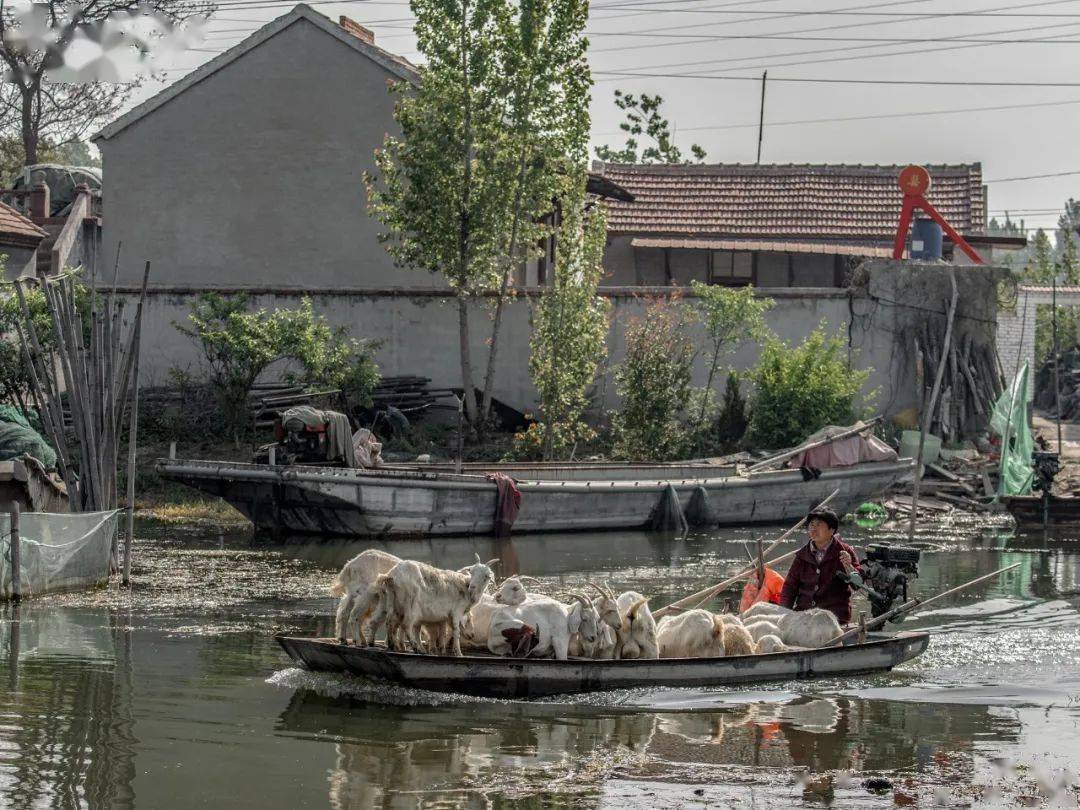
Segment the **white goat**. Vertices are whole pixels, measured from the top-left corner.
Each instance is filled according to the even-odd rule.
[[[492,616],[501,606],[516,606],[524,603],[529,595],[522,583],[522,577],[511,577],[504,580],[499,586],[495,596],[483,594],[479,602],[471,608],[466,618],[466,627],[463,640],[470,649],[487,649],[487,639]]]
[[[659,647],[657,641],[657,627],[647,603],[648,599],[639,593],[630,590],[619,595],[616,601],[622,619],[617,634],[616,659],[659,659]]]
[[[756,643],[756,654],[764,654],[787,651],[791,649],[784,644],[779,636],[771,634],[767,634],[760,637]]]
[[[390,571],[401,559],[389,553],[375,549],[367,549],[349,560],[336,575],[330,586],[330,594],[340,597],[335,619],[335,635],[341,642],[346,642],[349,628],[354,620],[358,622],[356,640],[364,636],[362,625],[368,618],[375,605],[362,615],[354,616],[353,609],[359,601],[368,602],[368,591],[374,584],[377,577]]]
[[[814,608],[803,611],[793,612],[781,616],[777,624],[780,631],[780,636],[785,645],[810,648],[823,647],[842,633],[838,619],[831,611],[819,608]]]
[[[475,564],[457,571],[451,571],[412,561],[402,561],[389,572],[377,578],[374,591],[382,603],[379,610],[386,615],[388,643],[397,648],[398,629],[406,636],[416,652],[423,649],[420,637],[421,628],[434,629],[436,638],[441,639],[449,622],[450,649],[453,655],[462,656],[460,644],[461,628],[470,609],[479,602],[486,588],[495,579],[491,567],[497,560],[481,563],[478,556]]]
[[[774,622],[763,619],[758,619],[744,625],[756,643],[760,640],[762,636],[769,635],[779,636],[780,632],[778,627]]]
[[[755,651],[755,643],[753,638],[741,621],[730,622],[732,621],[723,622],[722,616],[718,616],[724,627],[723,639],[725,655],[730,656],[754,655]]]
[[[488,638],[488,649],[496,655],[524,655],[539,657],[552,655],[559,660],[567,660],[571,639],[578,634],[586,645],[596,644],[599,637],[600,618],[590,600],[581,594],[570,593],[576,603],[572,607],[548,598],[536,597],[521,605],[502,607],[492,615]]]
[[[676,658],[721,657],[725,655],[724,636],[726,628],[725,623],[717,616],[704,609],[694,609],[681,614],[664,616],[657,626],[657,638],[660,658]]]
[[[780,605],[768,602],[759,602],[754,604],[741,614],[742,619],[745,623],[751,620],[764,619],[775,622],[782,615],[792,613],[793,611]]]

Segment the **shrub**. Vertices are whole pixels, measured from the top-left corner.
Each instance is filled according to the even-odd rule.
[[[623,401],[622,409],[613,415],[614,453],[616,457],[629,460],[667,460],[680,457],[690,447],[691,435],[684,421],[690,397],[691,366],[694,352],[676,304],[659,299],[647,308],[643,316],[632,319],[625,330],[626,357],[615,373],[617,390]]]
[[[739,377],[737,373],[731,372],[727,379],[719,415],[716,422],[715,435],[716,439],[723,451],[728,452],[733,451],[745,434],[748,426],[748,421],[746,411],[746,399],[741,394]]]
[[[763,346],[759,365],[749,373],[756,385],[750,412],[749,437],[754,444],[766,448],[776,448],[794,445],[815,431],[829,424],[845,425],[856,421],[855,401],[870,372],[850,369],[846,359],[846,347],[840,337],[826,338],[823,322],[801,345],[792,346],[775,337],[767,338]]]
[[[343,329],[332,329],[321,316],[314,315],[310,299],[303,299],[299,308],[249,311],[250,299],[245,295],[226,296],[208,292],[197,299],[189,316],[191,327],[174,324],[179,330],[199,343],[208,364],[209,381],[215,393],[223,422],[236,441],[249,426],[248,395],[253,384],[268,367],[278,360],[289,359],[296,361],[305,369],[299,381],[312,385],[340,388],[348,391],[362,405],[370,404],[370,395],[379,379],[372,355],[374,344],[349,338]]]

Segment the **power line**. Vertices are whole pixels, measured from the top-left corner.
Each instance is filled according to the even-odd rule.
[[[796,77],[771,78],[769,82],[871,85],[913,86],[1008,87],[1080,87],[1080,82],[1018,82],[927,80],[854,79]],[[706,75],[696,74],[656,73],[640,73],[625,71],[596,71],[593,75],[601,75],[632,78],[675,78],[732,81],[745,81],[758,82],[761,78],[752,76]]]
[[[760,11],[755,13],[771,15],[796,16],[847,16],[870,17],[895,17],[925,19],[932,18],[1000,18],[1022,17],[1071,18],[1080,17],[1080,13],[1031,13],[1009,12],[944,12],[924,13],[902,12],[840,11],[788,11]],[[641,7],[641,11],[660,13],[685,13],[727,15],[749,13],[749,10],[699,9],[660,9],[652,7]],[[1037,3],[1032,5],[1053,5],[1053,3]],[[1061,0],[1066,3],[1074,0]]]
[[[964,108],[887,113],[858,116],[838,117],[770,122],[766,122],[769,128],[777,127],[863,121],[941,115],[962,114],[974,112],[1009,111],[1018,109],[1063,106],[1080,104],[1080,99],[1060,101]],[[758,123],[749,123],[685,127],[679,126],[678,132],[712,131],[757,128]],[[622,130],[597,133],[593,136],[621,135]]]
[[[1080,170],[1069,171],[1045,174],[1017,177],[1003,178],[985,181],[988,183],[1000,183],[1021,181],[1059,177],[1067,176],[1080,175]]]

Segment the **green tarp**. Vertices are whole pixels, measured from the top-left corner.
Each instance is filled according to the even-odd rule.
[[[1027,399],[1029,368],[1026,362],[995,404],[990,421],[991,430],[1002,438],[1001,449],[1000,481],[998,495],[1026,495],[1031,493],[1034,474],[1032,465],[1033,439],[1027,415]]]
[[[15,459],[27,454],[37,459],[47,469],[54,469],[56,465],[56,453],[18,410],[10,406],[0,404],[0,461]]]

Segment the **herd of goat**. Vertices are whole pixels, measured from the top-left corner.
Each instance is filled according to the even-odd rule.
[[[739,656],[826,646],[842,633],[835,614],[821,608],[795,612],[774,604],[759,602],[740,614],[715,614],[703,609],[688,609],[655,621],[645,596],[631,590],[616,596],[609,587],[590,582],[596,597],[570,592],[571,604],[525,589],[530,577],[514,576],[497,583],[492,567],[498,561],[480,562],[453,572],[370,548],[347,562],[331,584],[330,593],[340,598],[334,628],[339,641],[373,645],[375,633],[384,628],[390,650],[462,655],[462,649],[516,657],[592,658],[601,660]]]

